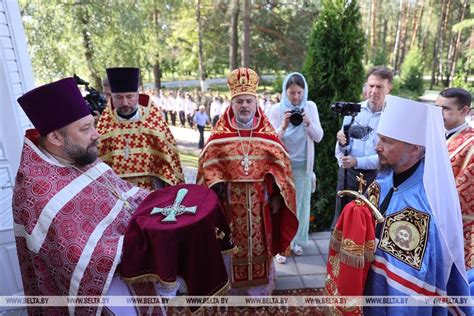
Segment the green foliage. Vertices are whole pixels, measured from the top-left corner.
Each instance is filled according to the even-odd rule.
[[[313,196],[311,214],[316,219],[311,224],[311,231],[328,229],[334,214],[338,163],[334,157],[334,150],[336,142],[336,133],[340,129],[341,120],[336,118],[329,108],[334,101],[358,101],[364,81],[364,70],[362,62],[365,42],[363,32],[361,28],[361,17],[357,2],[348,0],[325,0],[319,17],[316,21],[312,30],[308,52],[303,69],[309,88],[309,98],[317,103],[320,118],[324,134],[322,142],[316,145],[315,169],[318,181],[317,193]]]
[[[38,84],[48,82],[76,73],[96,85],[97,79],[104,76],[106,66],[137,66],[141,68],[143,82],[152,82],[154,70],[158,64],[165,77],[186,76],[197,78],[198,72],[196,2],[179,0],[136,0],[132,1],[102,0],[98,1],[84,0],[47,1],[42,0],[18,0],[25,29],[34,71]],[[251,1],[251,65],[259,73],[298,71],[306,57],[313,21],[318,18],[322,0],[307,1]],[[227,72],[229,49],[230,1],[201,1],[201,18],[204,26],[203,35],[204,62],[208,77],[221,76]],[[395,44],[400,6],[400,1],[378,1],[375,13],[375,48],[361,45],[361,53],[370,48],[370,65],[385,65],[393,63]],[[419,3],[424,3],[424,10],[414,42],[421,46],[426,74],[433,69],[433,48],[442,5],[441,1],[409,1],[404,9],[410,18],[415,16]],[[445,27],[446,33],[440,37],[445,38],[440,56],[449,56],[448,51],[457,31],[461,32],[459,56],[457,63],[461,60],[472,60],[472,52],[469,48],[469,31],[473,24],[472,9],[463,22],[456,21],[462,7],[460,1],[452,3],[450,16]],[[362,13],[368,37],[371,31],[369,8],[374,1],[357,1],[362,7]],[[416,23],[407,23],[404,30],[408,36],[406,45],[399,45],[400,49],[411,46],[412,27]],[[442,57],[443,69],[450,69],[450,60]],[[463,70],[472,76],[472,66]],[[331,42],[325,42],[320,45],[335,47]],[[341,1],[335,1],[337,6],[342,7]],[[456,71],[464,67],[456,65]],[[239,20],[241,25],[242,16],[240,11]]]
[[[472,94],[474,94],[474,82],[468,81],[469,75],[472,71],[474,69],[473,65],[474,56],[470,53],[472,57],[467,56],[459,59],[456,67],[457,71],[452,79],[451,86],[456,87],[462,88],[468,91]]]
[[[466,71],[460,70],[455,75],[452,82],[452,87],[462,88],[468,91],[472,94],[474,94],[474,85],[472,82],[468,82],[467,77],[468,79],[468,74]]]
[[[298,1],[270,1],[263,5],[256,5],[256,8],[251,12],[252,16],[252,39],[250,43],[251,47],[251,66],[256,68],[260,73],[262,70],[271,71],[294,71],[299,70],[304,60],[307,49],[306,44],[308,42],[312,24],[317,17],[317,10],[318,6],[316,1],[307,2],[304,4],[298,4]]]
[[[196,11],[195,1],[169,0],[148,0],[126,1],[107,0],[95,1],[86,0],[64,1],[20,0],[20,7],[36,78],[39,83],[49,82],[75,73],[94,84],[105,75],[105,68],[115,66],[135,66],[141,68],[142,80],[146,82],[153,82],[153,66],[159,65],[162,72],[172,76],[191,75],[196,78],[198,73],[198,53]],[[256,2],[251,6],[252,26],[252,38],[251,42],[252,66],[259,72],[296,70],[301,65],[306,52],[306,45],[318,3],[317,1],[305,4],[277,2],[267,3]],[[228,66],[229,44],[229,1],[210,2],[203,1],[201,7],[201,17],[204,28],[203,43],[205,69],[208,76],[218,76],[226,73]]]
[[[71,76],[73,72],[81,73],[84,68],[84,57],[81,53],[81,40],[79,32],[75,32],[74,23],[74,19],[72,15],[71,6],[62,5],[59,15],[52,2],[30,1],[23,0],[19,3],[22,8],[23,21],[25,30],[28,35],[27,41],[34,71],[36,77],[41,82],[46,82],[59,79],[67,74]],[[71,59],[76,61],[76,64],[71,63]]]
[[[282,93],[283,78],[281,73],[279,72],[277,72],[273,84],[274,91],[281,93]]]
[[[166,0],[116,1],[112,0],[92,1],[81,0],[60,2],[56,1],[27,0],[20,0],[22,18],[28,39],[28,44],[36,79],[40,83],[49,82],[76,73],[88,81],[95,77],[102,78],[105,74],[105,68],[116,66],[134,66],[142,68],[142,75],[146,75],[154,64],[159,60],[169,59],[173,51],[165,49],[165,43],[170,33],[169,22],[179,10],[181,1]],[[90,48],[88,56],[84,34],[88,34]]]
[[[382,49],[378,49],[376,52],[375,56],[374,56],[372,61],[372,65],[381,66],[387,66],[388,62],[388,58],[387,53],[386,51]]]
[[[424,93],[423,80],[423,57],[420,50],[416,46],[409,51],[401,66],[401,72],[400,76],[401,80],[399,95],[410,98],[415,99]]]

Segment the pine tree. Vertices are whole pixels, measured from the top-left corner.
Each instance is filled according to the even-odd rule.
[[[362,61],[365,48],[364,35],[361,26],[361,15],[357,1],[345,0],[323,0],[322,10],[313,27],[307,56],[303,66],[303,71],[309,87],[309,99],[316,102],[325,138],[315,148],[315,171],[317,178],[317,190],[312,199],[311,222],[311,231],[328,229],[334,214],[338,165],[334,155],[336,135],[343,121],[331,112],[330,106],[336,101],[359,101],[365,77]]]
[[[417,100],[417,98],[424,93],[423,78],[423,66],[424,68],[423,56],[419,48],[414,46],[409,52],[405,58],[401,66],[401,71],[400,76],[401,82],[399,94],[401,96]]]

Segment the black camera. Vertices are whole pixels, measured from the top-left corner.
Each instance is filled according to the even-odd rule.
[[[95,89],[91,87],[89,87],[89,83],[81,78],[75,74],[74,75],[73,77],[77,85],[84,85],[85,89],[88,93],[84,98],[89,107],[90,110],[92,115],[95,115],[95,112],[99,112],[101,114],[105,108],[107,102],[105,96],[103,96],[100,92]]]
[[[303,115],[304,111],[301,109],[297,108],[293,108],[290,112],[291,114],[289,119],[291,124],[295,126],[299,126],[302,123],[303,119]]]
[[[331,105],[331,110],[335,113],[336,113],[342,116],[352,116],[360,112],[361,110],[361,104],[357,103],[349,102],[338,101]]]

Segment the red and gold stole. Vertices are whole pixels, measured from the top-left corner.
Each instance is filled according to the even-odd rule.
[[[199,161],[197,183],[211,187],[223,183],[225,188],[219,197],[229,220],[233,236],[233,240],[238,249],[232,256],[232,287],[248,287],[267,284],[270,264],[272,256],[285,251],[288,247],[296,232],[297,228],[295,187],[293,182],[289,157],[284,147],[267,118],[258,109],[256,115],[253,129],[236,129],[232,123],[233,113],[230,106],[219,120],[201,154]],[[279,195],[282,199],[282,206],[276,214],[270,214],[269,197]],[[249,160],[247,171],[245,160],[247,156]]]
[[[132,122],[119,120],[111,102],[101,115],[97,128],[101,136],[98,148],[100,158],[112,167],[119,176],[143,188],[153,189],[152,177],[158,178],[168,185],[176,185],[185,182],[180,162],[178,149],[174,138],[168,126],[158,108],[153,105],[148,95],[140,95],[139,103],[140,119]]]
[[[464,247],[466,269],[474,268],[474,180],[474,129],[468,126],[465,128],[459,131],[447,140],[448,151],[452,166],[456,185],[459,195],[460,202],[463,221]]]

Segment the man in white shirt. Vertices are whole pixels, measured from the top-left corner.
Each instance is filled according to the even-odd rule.
[[[378,139],[376,132],[381,112],[385,104],[385,97],[388,95],[392,88],[393,75],[392,71],[384,67],[372,67],[367,74],[367,91],[365,97],[368,99],[361,103],[361,112],[356,115],[353,123],[348,132],[350,137],[348,145],[344,131],[344,127],[350,124],[352,117],[348,116],[344,118],[343,125],[337,134],[337,141],[335,149],[335,155],[338,160],[339,166],[338,179],[336,192],[345,189],[358,191],[359,183],[356,178],[362,173],[367,183],[371,183],[375,178],[379,164],[379,159],[375,149]],[[333,229],[341,212],[345,205],[351,201],[350,197],[341,198],[336,195],[336,204],[335,215],[331,227]]]
[[[210,115],[213,128],[217,122],[219,118],[221,113],[221,109],[222,105],[219,99],[220,98],[216,96],[210,106]]]

